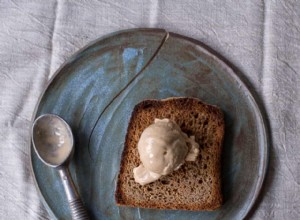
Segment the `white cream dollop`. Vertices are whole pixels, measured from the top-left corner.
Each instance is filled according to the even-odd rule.
[[[144,130],[138,142],[138,150],[142,164],[133,169],[134,177],[135,181],[140,184],[143,185],[156,181],[163,175],[167,175],[180,168],[185,161],[195,161],[199,153],[199,145],[195,140],[194,136],[189,137],[183,132],[177,124],[169,119],[165,118],[166,119],[155,119],[155,122]]]

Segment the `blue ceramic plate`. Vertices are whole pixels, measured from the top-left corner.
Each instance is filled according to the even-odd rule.
[[[247,88],[229,67],[197,41],[158,29],[135,29],[115,33],[97,40],[80,51],[59,69],[41,97],[35,113],[34,118],[44,113],[51,113],[59,115],[69,123],[75,135],[75,155],[70,167],[72,176],[92,219],[232,219],[243,219],[249,211],[258,195],[265,175],[268,152],[266,132],[262,116],[255,101]],[[210,212],[202,212],[157,210],[117,207],[114,200],[114,193],[127,126],[133,107],[139,102],[145,99],[160,99],[175,96],[183,96],[196,97],[209,104],[218,105],[224,111],[226,127],[224,144],[222,168],[223,188],[225,203],[220,209]],[[67,201],[57,172],[41,163],[31,145],[31,163],[36,182],[46,207],[52,216],[59,219],[71,219]]]

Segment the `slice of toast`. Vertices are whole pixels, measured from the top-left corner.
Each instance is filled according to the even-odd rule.
[[[115,197],[117,205],[146,208],[167,209],[198,210],[213,210],[219,208],[222,204],[221,181],[221,155],[224,132],[224,117],[222,112],[218,107],[206,104],[195,98],[181,98],[170,98],[162,100],[145,100],[135,106],[128,126],[124,149],[121,159],[120,171],[117,182]],[[163,119],[168,118],[176,122],[188,136],[194,135],[196,141],[200,147],[200,152],[196,162],[187,162],[179,169],[171,173],[152,183],[142,186],[134,181],[133,172],[133,168],[138,166],[141,162],[138,154],[137,144],[144,129],[154,122],[155,118]]]

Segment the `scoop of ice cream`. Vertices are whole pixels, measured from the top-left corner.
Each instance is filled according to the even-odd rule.
[[[154,181],[158,179],[163,175],[167,175],[175,170],[179,169],[182,164],[187,160],[191,161],[197,158],[199,151],[199,145],[195,141],[194,137],[188,137],[180,128],[176,123],[168,119],[155,119],[155,123],[146,128],[143,132],[138,143],[138,150],[142,164],[133,169],[135,181],[143,185]]]

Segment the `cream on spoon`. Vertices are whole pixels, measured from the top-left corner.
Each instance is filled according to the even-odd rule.
[[[50,114],[45,114],[38,117],[34,122],[32,129],[32,140],[34,148],[36,153],[43,163],[53,168],[57,169],[60,175],[66,194],[69,203],[72,216],[72,219],[77,220],[89,219],[86,211],[82,203],[78,193],[72,180],[70,173],[68,169],[68,165],[73,155],[74,151],[74,140],[72,132],[70,127],[63,119],[56,115]]]

